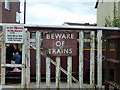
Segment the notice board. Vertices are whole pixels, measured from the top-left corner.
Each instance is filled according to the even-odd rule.
[[[23,36],[24,32],[24,26],[20,25],[10,25],[8,26],[4,26],[5,34],[5,43],[23,43],[23,39],[24,35]]]

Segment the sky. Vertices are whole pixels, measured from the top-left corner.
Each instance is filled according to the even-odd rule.
[[[96,22],[96,9],[94,8],[96,3],[96,0],[25,0],[27,1],[26,14],[26,24],[30,24],[45,25],[61,25],[65,23],[65,22],[80,23],[86,23],[95,24]],[[21,23],[23,23],[23,16],[24,12],[23,5],[24,0],[20,0],[21,2]]]

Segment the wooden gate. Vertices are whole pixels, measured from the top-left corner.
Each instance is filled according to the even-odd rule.
[[[78,41],[79,45],[79,80],[72,76],[72,56],[67,56],[67,71],[60,66],[60,56],[56,56],[56,62],[52,60],[48,54],[45,56],[45,55],[43,51],[40,50],[41,46],[41,44],[44,42],[41,40],[44,40],[42,35],[45,32],[43,31],[44,32],[37,31],[36,34],[36,49],[35,47],[36,51],[36,87],[39,88],[40,88],[41,82],[41,73],[40,69],[41,65],[41,55],[42,55],[46,57],[46,84],[46,88],[50,88],[50,82],[51,84],[50,77],[50,63],[54,64],[56,67],[56,88],[60,88],[60,73],[61,71],[67,75],[67,86],[68,88],[72,88],[72,80],[73,80],[77,83],[79,83],[79,86],[76,88],[85,88],[83,81],[83,58],[84,54],[83,56],[84,46],[84,32],[86,31],[77,31],[77,32],[79,35]],[[96,40],[95,37],[95,31],[89,31],[90,33],[90,40],[89,38],[90,44],[90,88],[95,88],[95,57],[94,59],[95,55],[95,40],[97,41],[97,58],[97,86],[98,88],[102,88],[102,30],[98,30],[97,33],[97,35]],[[53,42],[49,43],[50,44]],[[68,30],[67,32],[69,32]],[[55,31],[54,32],[55,34]],[[65,31],[64,32],[65,34]]]

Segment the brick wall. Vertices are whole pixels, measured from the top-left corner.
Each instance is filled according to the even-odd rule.
[[[16,23],[16,12],[20,12],[20,4],[19,0],[13,0],[15,1],[10,1],[10,10],[5,9],[5,3],[3,1],[2,6],[2,11],[1,9],[2,13],[2,23]]]

